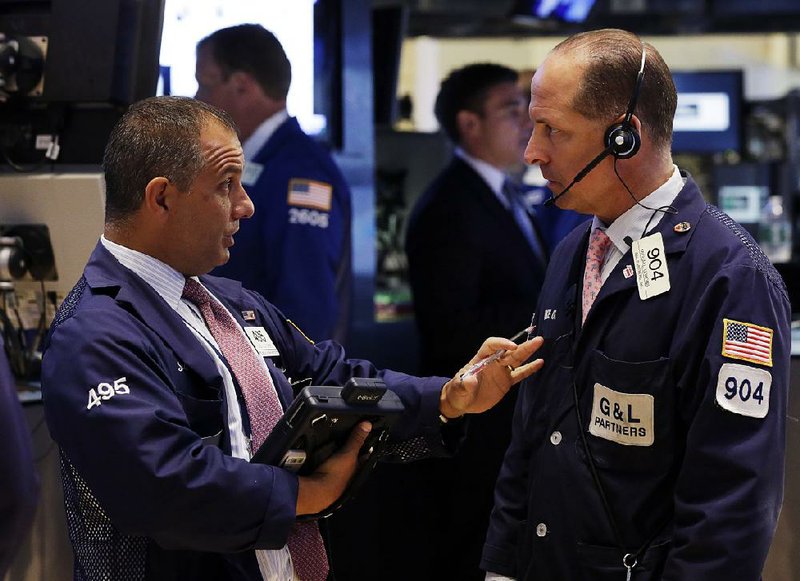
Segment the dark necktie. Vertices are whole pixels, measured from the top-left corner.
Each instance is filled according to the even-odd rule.
[[[531,217],[526,209],[522,199],[520,189],[515,183],[506,178],[503,185],[502,192],[509,205],[509,209],[515,221],[538,260],[544,264],[546,261],[546,256],[543,245],[534,228]]]
[[[187,279],[182,296],[197,306],[239,385],[244,398],[251,428],[252,450],[257,450],[281,417],[283,411],[270,376],[230,312],[215,300],[202,285],[193,279]],[[316,522],[296,523],[289,537],[288,545],[296,575],[303,581],[325,581],[328,573],[328,561],[323,542]]]

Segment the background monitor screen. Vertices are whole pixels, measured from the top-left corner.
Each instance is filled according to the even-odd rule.
[[[678,95],[678,102],[673,127],[673,151],[680,153],[714,153],[729,150],[740,151],[742,141],[742,129],[741,125],[743,92],[743,74],[741,70],[721,71],[672,72]]]
[[[750,16],[758,14],[763,15],[774,15],[778,14],[787,15],[800,15],[800,3],[796,0],[714,0],[713,5],[713,14],[719,16]]]
[[[586,20],[596,0],[518,0],[516,3],[512,13],[517,16],[525,16],[540,19],[554,19],[567,22],[578,23],[582,22]]]
[[[162,22],[163,0],[53,0],[47,1],[19,0],[14,2],[0,1],[0,32],[10,40],[31,39],[38,43],[45,58],[41,91],[26,95],[12,95],[14,101],[18,97],[37,102],[81,103],[108,102],[125,105],[153,94],[158,76],[158,56]]]
[[[154,94],[158,78],[158,59],[162,25],[163,0],[26,0],[0,1],[0,48],[5,54],[5,62],[0,65],[0,163],[22,171],[40,171],[53,164],[96,164],[100,162],[104,145],[111,129],[128,104]],[[29,76],[27,63],[34,63],[35,75]],[[8,54],[16,52],[14,44],[19,44],[19,54],[12,59]]]

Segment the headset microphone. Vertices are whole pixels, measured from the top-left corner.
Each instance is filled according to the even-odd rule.
[[[544,203],[545,206],[552,206],[560,197],[564,195],[577,183],[583,179],[601,162],[609,155],[613,152],[611,147],[606,147],[602,152],[593,159],[581,170],[578,173],[568,186],[558,194],[547,199]]]

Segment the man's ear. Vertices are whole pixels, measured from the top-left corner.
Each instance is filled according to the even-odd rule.
[[[235,71],[230,74],[229,81],[236,94],[240,96],[248,94],[258,87],[258,84],[255,79],[251,74],[244,71]]]
[[[462,110],[457,113],[456,121],[460,137],[462,142],[467,142],[470,138],[474,138],[480,127],[480,118],[477,113],[467,110]]]
[[[165,216],[168,214],[174,192],[177,191],[167,178],[163,177],[155,177],[149,181],[145,188],[142,205],[142,209],[153,216]]]

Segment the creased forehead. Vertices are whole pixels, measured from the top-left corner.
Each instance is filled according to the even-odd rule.
[[[242,147],[236,133],[224,124],[212,118],[205,123],[201,135],[201,150],[205,159],[205,166],[223,170],[228,165],[242,166],[244,162]]]

